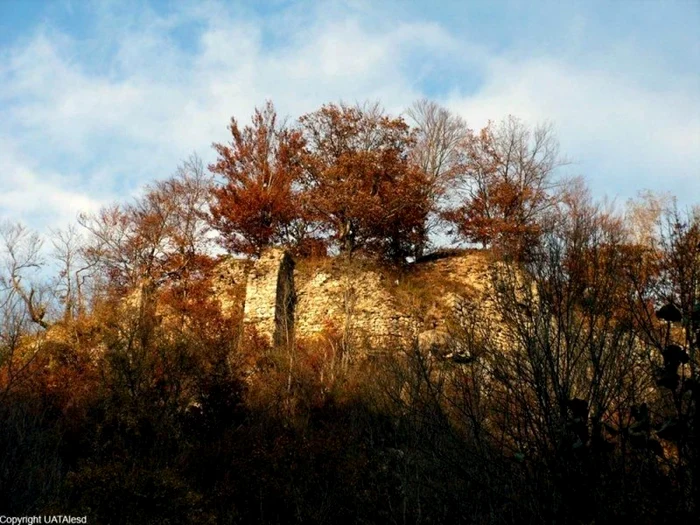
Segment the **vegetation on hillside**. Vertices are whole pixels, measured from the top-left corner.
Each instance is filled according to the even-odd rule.
[[[563,165],[552,131],[510,118],[479,131],[431,101],[420,101],[401,117],[386,114],[378,105],[329,104],[290,123],[279,119],[271,102],[255,112],[248,126],[231,119],[231,143],[214,145],[218,159],[207,168],[191,157],[171,178],[149,185],[139,199],[80,216],[77,224],[43,239],[18,223],[0,224],[0,512],[14,516],[56,513],[88,516],[90,523],[136,524],[183,523],[527,523],[689,522],[698,513],[700,452],[698,421],[700,325],[700,207],[680,211],[670,197],[645,193],[621,211],[594,201],[581,179],[565,179],[557,169]],[[277,348],[241,329],[240,319],[227,317],[212,290],[220,250],[256,257],[269,246],[284,246],[301,257],[341,257],[348,266],[369,258],[394,273],[434,252],[447,237],[484,249],[491,262],[491,301],[498,314],[499,331],[493,329],[492,311],[467,307],[451,323],[449,360],[420,347],[376,349],[346,346],[351,339],[334,325],[317,341],[297,341],[293,348]],[[414,280],[402,287],[401,294],[422,293],[432,284]]]

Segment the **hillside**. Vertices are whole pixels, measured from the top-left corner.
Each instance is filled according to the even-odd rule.
[[[249,126],[230,121],[231,143],[214,145],[218,160],[207,167],[194,156],[171,177],[149,185],[135,199],[79,215],[77,224],[53,233],[49,255],[41,236],[20,224],[0,221],[0,517],[56,513],[86,516],[87,522],[118,524],[442,523],[446,524],[639,523],[689,522],[700,502],[698,417],[700,326],[700,208],[681,210],[664,196],[645,194],[622,210],[596,202],[582,181],[557,175],[562,162],[549,127],[531,127],[512,117],[476,132],[444,108],[426,101],[418,106],[425,118],[414,126],[374,105],[327,104],[292,123],[281,123],[271,103],[255,111]],[[447,240],[479,249],[447,249]]]

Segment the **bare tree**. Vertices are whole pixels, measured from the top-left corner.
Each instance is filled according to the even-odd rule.
[[[144,196],[129,205],[105,207],[95,215],[82,214],[78,221],[89,233],[85,254],[88,262],[102,269],[114,284],[126,289],[132,289],[139,284],[156,287],[168,279],[181,276],[184,271],[195,262],[196,257],[204,252],[209,241],[205,214],[211,182],[198,158],[192,157],[180,167],[173,177],[147,188]]]
[[[463,166],[463,158],[464,144],[469,132],[466,121],[433,101],[422,99],[413,103],[405,112],[415,132],[415,143],[411,151],[412,160],[426,175],[424,189],[432,210],[424,224],[424,242],[417,247],[416,255],[421,255],[425,250],[429,237],[442,223],[441,219],[437,211],[445,202]]]
[[[498,492],[517,475],[521,497],[516,507],[533,522],[563,521],[591,515],[590,501],[600,497],[599,489],[609,480],[611,464],[629,461],[629,443],[636,430],[631,414],[633,405],[647,399],[654,386],[654,375],[648,359],[649,348],[639,336],[628,308],[629,284],[624,277],[631,261],[622,220],[582,192],[554,208],[540,240],[526,262],[512,258],[496,259],[492,265],[493,286],[489,288],[492,308],[467,310],[476,317],[464,319],[451,334],[450,350],[440,358],[417,354],[410,359],[403,390],[394,394],[394,400],[426,429],[426,440],[415,443],[456,478],[475,489],[484,483],[490,496],[507,497],[507,491]],[[663,446],[653,433],[641,438],[638,452],[652,469]]]
[[[64,229],[52,230],[51,242],[53,247],[52,256],[59,265],[54,291],[58,300],[63,306],[63,320],[67,322],[85,313],[88,283],[91,276],[92,265],[85,259],[83,238],[75,225],[70,225]]]
[[[3,221],[0,225],[0,400],[28,377],[27,373],[39,352],[40,340],[25,340],[26,336],[32,333],[31,324],[46,330],[48,323],[46,319],[46,304],[42,299],[41,288],[31,280],[32,275],[40,269],[43,263],[41,252],[42,243],[39,236],[20,224]]]
[[[668,210],[673,201],[672,197],[666,193],[659,194],[647,190],[638,192],[637,198],[628,200],[626,204],[625,217],[629,231],[631,243],[652,248],[658,245],[660,238],[661,229],[660,228],[664,213]]]
[[[0,276],[0,287],[13,292],[21,298],[25,305],[31,321],[45,329],[49,326],[46,320],[47,305],[42,299],[40,289],[29,280],[29,274],[40,269],[44,263],[41,251],[43,243],[38,234],[31,231],[19,223],[13,224],[8,222],[0,223],[0,247],[3,256],[2,265],[3,272]]]
[[[416,143],[412,151],[413,159],[428,176],[430,190],[436,199],[444,194],[457,175],[460,169],[463,141],[468,137],[468,129],[466,121],[435,102],[426,99],[422,99],[415,102],[406,110],[406,114],[416,130]]]
[[[13,390],[30,378],[32,374],[32,365],[41,352],[41,338],[26,339],[32,332],[31,325],[35,323],[30,319],[25,302],[13,289],[0,290],[0,403]]]

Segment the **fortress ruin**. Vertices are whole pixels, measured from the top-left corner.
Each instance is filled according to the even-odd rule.
[[[231,258],[221,264],[215,287],[225,313],[239,316],[245,330],[252,330],[259,336],[276,345],[321,337],[331,332],[348,334],[356,343],[368,343],[373,347],[405,346],[417,340],[424,346],[439,343],[472,312],[488,309],[489,258],[487,252],[475,250],[435,254],[413,263],[401,271],[392,271],[372,262],[360,259],[349,261],[343,258],[301,259],[297,261],[283,249],[275,248],[267,251],[256,261]]]

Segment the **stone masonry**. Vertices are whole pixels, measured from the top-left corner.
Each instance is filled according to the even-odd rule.
[[[275,345],[288,344],[293,341],[294,329],[294,314],[296,299],[294,284],[294,261],[286,251],[279,249],[271,249],[264,253],[256,262],[248,274],[245,297],[243,321],[246,328],[254,328],[258,335],[266,338]]]
[[[223,266],[215,294],[220,294],[225,313],[242,313],[244,329],[253,329],[260,336],[277,345],[291,342],[294,338],[303,339],[322,337],[330,333],[349,334],[356,343],[368,343],[374,347],[404,346],[413,341],[445,341],[447,334],[468,310],[489,310],[487,289],[489,267],[488,256],[481,251],[467,251],[435,256],[412,264],[409,269],[401,273],[391,272],[367,261],[348,262],[341,258],[301,261],[297,265],[288,253],[280,249],[267,250],[255,263],[232,258]],[[245,289],[241,286],[245,276]]]

